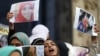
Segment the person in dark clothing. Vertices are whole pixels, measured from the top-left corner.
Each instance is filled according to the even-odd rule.
[[[68,55],[69,49],[65,44],[65,43],[59,40],[58,40],[54,42],[56,43],[58,47],[60,52],[60,56],[68,56],[69,54]]]
[[[25,45],[30,45],[30,42],[28,37],[27,34],[26,34],[23,32],[16,32],[15,30],[14,23],[9,22],[9,20],[13,15],[13,13],[8,13],[7,15],[7,19],[9,23],[9,31],[10,29],[8,36],[8,45],[20,46]],[[15,40],[16,40],[16,41],[15,42]]]

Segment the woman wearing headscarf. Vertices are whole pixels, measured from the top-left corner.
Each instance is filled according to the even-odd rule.
[[[30,37],[30,43],[34,42],[35,39],[40,38],[44,40],[47,40],[49,37],[49,30],[45,25],[39,24],[35,26],[32,30],[32,35]]]
[[[6,46],[2,48],[0,48],[0,56],[22,56],[22,52],[20,50],[13,46]]]
[[[9,12],[7,15],[7,19],[9,23],[9,29],[8,40],[8,44],[11,45],[19,46],[26,45],[30,45],[30,42],[28,37],[27,34],[26,34],[22,32],[15,32],[14,23],[9,22],[9,20],[13,15],[13,13]]]
[[[30,42],[28,37],[25,33],[21,32],[17,32],[11,36],[10,41],[10,45],[19,46],[26,45],[30,45]]]
[[[18,5],[20,5],[19,8],[18,13],[15,18],[15,21],[18,22],[29,22],[33,21],[34,18],[33,15],[34,4],[31,2],[23,2]]]

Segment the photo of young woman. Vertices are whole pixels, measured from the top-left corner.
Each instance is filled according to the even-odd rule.
[[[15,17],[15,21],[16,23],[25,22],[30,22],[34,20],[34,3],[32,2],[20,2],[22,3],[18,3],[18,8],[19,8],[17,12],[17,15]]]
[[[0,38],[0,47],[3,47],[8,45],[7,40],[7,35],[1,35]]]
[[[23,56],[36,56],[36,47],[34,46],[23,46],[22,48],[23,52]]]
[[[91,31],[94,24],[93,17],[93,16],[82,10],[80,10],[80,14],[79,18],[78,25],[77,29],[80,31],[85,32]]]

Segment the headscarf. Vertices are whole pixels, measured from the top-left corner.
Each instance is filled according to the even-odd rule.
[[[26,34],[22,32],[18,32],[14,34],[13,34],[10,39],[11,40],[16,37],[23,45],[30,45],[30,42],[28,37],[27,34]]]
[[[35,38],[31,44],[32,45],[43,45],[44,44],[44,40],[41,38],[37,38],[36,40]]]
[[[21,12],[25,5],[27,5],[27,4],[31,6],[32,9],[33,7],[33,3],[29,2],[24,2],[20,3],[20,4],[19,8],[18,13],[15,20],[17,22],[26,22],[27,20],[23,17],[22,12]],[[32,12],[31,17],[29,21],[33,21],[34,15],[33,17],[33,13]]]
[[[34,39],[40,38],[44,38],[42,39],[47,40],[47,38],[49,34],[49,29],[45,26],[41,24],[39,24],[35,26],[32,30],[32,35],[30,37],[30,43],[32,43]]]
[[[20,50],[13,46],[6,46],[1,48],[0,49],[0,56],[10,56],[11,53],[15,51],[21,52],[20,53],[22,56],[22,52]]]

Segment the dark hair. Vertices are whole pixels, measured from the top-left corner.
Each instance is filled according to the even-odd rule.
[[[14,39],[18,39],[16,40],[21,41],[16,37],[14,37],[10,39],[9,44],[10,45],[12,40]],[[22,42],[22,44],[23,44],[23,43]]]
[[[10,55],[14,52],[19,52],[20,54],[20,56],[22,56],[21,51],[17,50],[15,50],[11,52]]]
[[[82,20],[86,14],[87,13],[82,10],[80,10],[80,13],[82,13],[79,17],[79,21],[83,21]]]
[[[44,40],[41,38],[37,38],[36,40],[35,38],[31,44],[32,45],[43,45],[44,44]]]
[[[28,51],[30,47],[22,47],[23,52],[23,56],[27,56]]]
[[[56,43],[58,47],[60,52],[60,56],[68,56],[69,49],[65,44],[64,42],[60,41],[56,41]]]

